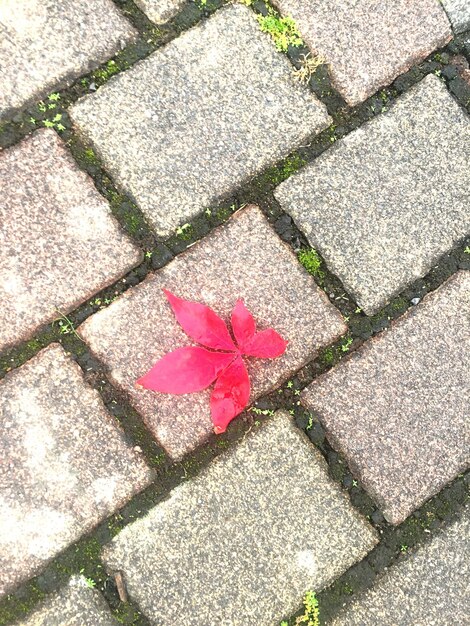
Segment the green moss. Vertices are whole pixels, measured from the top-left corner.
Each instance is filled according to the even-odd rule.
[[[95,80],[99,82],[104,82],[114,75],[118,73],[121,69],[118,65],[115,60],[110,60],[103,66],[94,71],[92,75]]]
[[[262,174],[259,178],[259,186],[263,187],[265,185],[276,186],[288,178],[303,166],[307,161],[298,155],[294,154],[286,159],[278,166],[271,167]]]
[[[322,352],[319,357],[320,362],[321,362],[326,365],[332,365],[335,361],[335,352],[333,348],[329,347],[325,349]]]
[[[33,582],[29,586],[27,598],[18,599],[14,596],[6,596],[5,600],[0,605],[0,625],[2,626],[22,618],[25,614],[31,612],[38,602],[44,598],[46,594]]]
[[[303,249],[299,251],[298,256],[299,261],[310,274],[320,279],[324,279],[324,273],[321,268],[322,261],[316,250],[312,248],[308,249]]]
[[[273,9],[269,7],[267,15],[258,15],[257,18],[262,31],[268,33],[272,38],[277,49],[282,52],[287,52],[289,46],[298,47],[303,45],[303,41],[294,21],[290,16],[282,17],[278,15]]]

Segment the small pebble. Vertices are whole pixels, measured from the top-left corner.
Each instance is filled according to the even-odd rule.
[[[411,300],[411,304],[415,306],[420,302],[421,298],[417,297],[416,297],[412,299]]]

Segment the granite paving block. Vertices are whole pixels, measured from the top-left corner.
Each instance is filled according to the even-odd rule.
[[[281,13],[292,16],[303,38],[312,51],[325,59],[329,67],[333,83],[349,105],[356,105],[424,59],[434,50],[446,44],[452,36],[449,22],[439,0],[394,0],[390,2],[374,0],[273,0]]]
[[[0,596],[10,591],[40,570],[50,559],[123,505],[136,493],[151,482],[152,473],[137,452],[128,446],[116,421],[107,412],[98,393],[85,383],[80,369],[58,344],[51,344],[23,366],[9,373],[0,384],[0,559]]]
[[[187,4],[187,0],[135,0],[136,4],[148,17],[152,21],[157,24],[163,24],[172,18]]]
[[[322,589],[371,550],[377,542],[376,532],[354,509],[347,498],[330,478],[324,458],[295,425],[288,413],[278,412],[272,419],[214,462],[200,476],[174,488],[167,500],[154,507],[147,516],[128,526],[104,549],[104,562],[109,571],[121,570],[129,593],[152,624],[163,626],[199,626],[203,624],[221,624],[233,626],[278,626],[281,619],[299,608],[305,591]]]
[[[291,62],[275,49],[269,36],[261,32],[255,16],[251,10],[241,5],[231,5],[219,11],[212,17],[179,37],[71,108],[71,117],[83,137],[92,143],[117,183],[133,197],[159,235],[166,236],[219,198],[232,192],[256,173],[285,156],[311,136],[328,126],[330,119],[325,108],[306,87],[294,79]]]
[[[470,397],[468,393],[470,376],[470,272],[462,272],[455,275],[378,337],[369,341],[355,353],[312,383],[302,394],[302,403],[319,417],[333,446],[343,454],[354,472],[382,509],[387,520],[394,524],[402,522],[407,516],[469,465],[469,433]]]
[[[339,313],[300,265],[290,248],[280,240],[257,207],[249,206],[232,217],[228,222],[179,256],[157,273],[126,293],[106,308],[91,317],[79,327],[79,333],[108,368],[111,380],[129,395],[132,403],[141,414],[150,430],[171,456],[178,459],[204,441],[212,431],[209,407],[210,389],[197,393],[179,396],[163,394],[136,388],[135,383],[163,354],[182,346],[191,345],[191,341],[176,321],[162,289],[167,288],[179,297],[207,304],[228,321],[237,299],[242,298],[256,319],[259,329],[274,327],[289,343],[286,354],[274,360],[246,359],[252,386],[251,401],[275,388],[295,371],[315,357],[320,349],[346,332],[346,327]]]
[[[90,177],[80,170],[55,132],[49,128],[38,131],[16,146],[0,153],[0,302],[0,350],[28,338],[42,325],[52,321],[80,304],[96,292],[115,281],[141,261],[142,253],[121,231],[111,212],[109,205],[96,190]]]
[[[443,5],[451,22],[453,28],[456,33],[464,32],[470,29],[470,2],[467,0],[442,0]]]
[[[341,279],[345,287],[368,315],[375,313],[409,284],[426,274],[436,262],[470,231],[468,163],[470,159],[470,120],[436,76],[429,75],[396,102],[392,108],[351,133],[305,168],[280,185],[275,192],[277,199],[307,236],[311,244],[320,251],[331,271]]]
[[[463,513],[461,519],[442,531],[429,542],[407,556],[406,560],[389,569],[371,589],[358,598],[332,622],[330,626],[422,626],[470,626],[470,596],[468,592],[468,584],[470,573],[470,510],[468,506]]]
[[[108,606],[100,593],[96,590],[89,587],[85,579],[81,576],[73,576],[66,587],[45,599],[41,604],[28,618],[16,624],[16,626],[118,626],[118,622],[113,617]]]
[[[54,0],[1,0],[0,5],[0,89],[0,117],[10,114],[17,108],[42,97],[52,90],[64,87],[80,76],[87,73],[112,56],[135,37],[136,32],[111,0]]]

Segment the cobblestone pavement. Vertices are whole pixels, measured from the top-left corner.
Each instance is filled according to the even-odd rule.
[[[0,625],[293,626],[326,624],[470,626],[469,583],[470,241],[470,3],[460,0],[335,1],[117,0],[3,0],[0,11]],[[174,318],[162,288],[186,299],[206,303],[228,322],[234,303],[242,297],[261,329],[273,326],[289,343],[284,355],[274,360],[246,359],[251,385],[250,405],[221,436],[213,435],[208,390],[177,396],[136,388],[135,383],[163,354],[191,342]]]

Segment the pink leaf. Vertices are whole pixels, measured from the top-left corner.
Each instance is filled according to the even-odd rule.
[[[259,332],[250,340],[244,345],[243,354],[260,358],[275,358],[281,355],[285,352],[288,342],[283,339],[274,329],[269,328],[263,331]]]
[[[187,335],[197,342],[214,349],[221,350],[235,351],[236,347],[232,339],[225,323],[210,307],[199,303],[190,302],[179,298],[164,288],[164,292],[169,302],[178,321]]]
[[[244,304],[242,300],[238,300],[232,312],[231,320],[232,328],[238,347],[242,350],[245,343],[253,337],[256,331],[255,321],[252,315]]]
[[[250,383],[247,371],[242,359],[239,355],[221,374],[218,378],[212,393],[210,401],[212,420],[214,427],[214,433],[219,434],[225,432],[227,426],[232,419],[242,412],[248,403],[250,394]]]
[[[234,358],[234,354],[211,352],[201,347],[182,347],[165,355],[142,377],[138,380],[136,384],[155,391],[176,394],[185,394],[199,391],[209,386],[223,369],[227,367]]]

